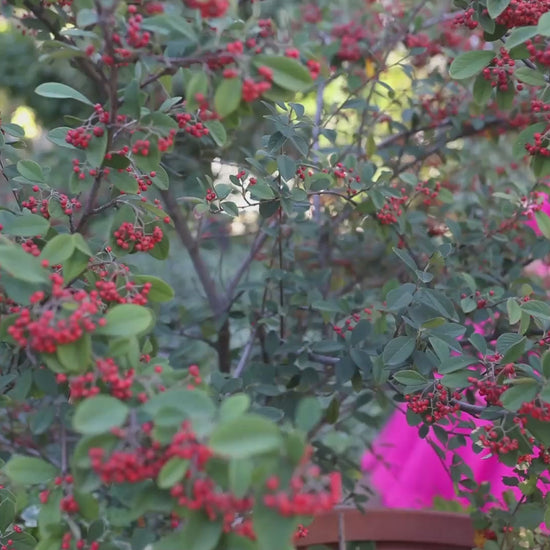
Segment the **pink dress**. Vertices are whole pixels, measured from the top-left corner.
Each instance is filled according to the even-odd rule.
[[[445,466],[428,441],[419,437],[417,427],[408,426],[405,414],[406,407],[402,406],[393,415],[382,431],[375,443],[371,452],[365,453],[362,460],[362,469],[368,476],[370,486],[379,496],[384,506],[396,508],[428,508],[433,506],[435,497],[457,501],[467,506],[467,499],[457,497],[448,470],[452,457],[451,451],[446,454]],[[499,463],[497,457],[481,458],[488,453],[475,454],[468,441],[466,446],[460,448],[457,452],[473,472],[475,481],[479,483],[486,481],[491,482],[491,494],[501,495],[503,491],[510,488],[502,484],[501,477],[514,475],[511,469]],[[440,447],[442,446],[431,432],[427,437]],[[476,425],[484,425],[482,421],[477,421]]]
[[[417,427],[409,426],[406,419],[406,405],[402,405],[392,416],[374,443],[373,448],[364,454],[361,465],[370,486],[377,494],[384,506],[398,508],[425,508],[434,506],[434,498],[438,497],[468,505],[467,499],[457,497],[448,470],[452,457],[452,452],[446,452],[444,464],[428,441],[419,437]],[[491,485],[491,494],[501,501],[503,492],[512,489],[517,497],[521,494],[518,489],[507,486],[501,481],[503,477],[514,476],[513,469],[504,465],[494,456],[487,458],[487,450],[477,455],[472,449],[471,444],[468,440],[466,446],[460,448],[456,451],[472,470],[476,483],[489,482]],[[545,262],[538,260],[525,268],[527,273],[540,277],[544,285],[547,281],[550,289],[550,266]],[[535,219],[525,222],[537,235],[541,234]],[[550,215],[550,203],[547,199],[541,211]],[[483,334],[485,323],[475,326],[475,332]],[[427,438],[442,447],[431,431]],[[476,426],[486,426],[487,422],[475,420]]]

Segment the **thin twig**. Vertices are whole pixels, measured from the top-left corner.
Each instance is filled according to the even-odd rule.
[[[246,344],[238,364],[234,371],[232,375],[233,378],[239,378],[247,365],[249,360],[256,337],[258,333],[257,324],[251,332],[249,339]]]

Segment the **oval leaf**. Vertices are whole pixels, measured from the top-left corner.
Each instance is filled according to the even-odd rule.
[[[309,70],[297,60],[285,56],[263,55],[257,55],[252,58],[252,62],[257,68],[264,66],[272,70],[273,82],[281,88],[295,92],[299,92],[304,90],[311,85],[313,81]]]
[[[129,409],[127,405],[115,398],[107,395],[99,395],[82,401],[76,409],[73,419],[73,426],[76,431],[83,434],[92,435],[104,433],[115,427],[121,427],[125,422],[129,413]]]
[[[57,475],[57,469],[52,465],[42,459],[34,457],[29,457],[18,455],[14,455],[3,468],[3,472],[16,484],[36,484],[47,483]]]
[[[153,324],[153,317],[151,311],[145,307],[132,304],[121,304],[114,307],[108,311],[105,317],[107,322],[104,326],[98,328],[97,333],[113,336],[130,336],[140,334],[146,331]]]
[[[241,94],[242,82],[240,78],[224,78],[217,88],[214,97],[214,104],[215,110],[220,117],[224,118],[235,111],[239,107],[241,100]]]
[[[40,85],[35,89],[35,93],[44,97],[63,99],[73,99],[91,106],[94,105],[86,96],[69,86],[55,82],[48,82]]]
[[[282,445],[282,439],[278,427],[264,417],[252,413],[243,415],[218,425],[212,433],[209,446],[217,453],[232,458],[244,458],[276,450]]]
[[[455,58],[450,67],[449,72],[451,77],[455,79],[465,79],[476,75],[490,63],[494,56],[494,52],[482,50],[483,51],[472,51],[464,53]]]

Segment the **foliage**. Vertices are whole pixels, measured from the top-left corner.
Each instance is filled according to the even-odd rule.
[[[550,307],[544,285],[524,269],[550,254],[550,221],[543,207],[550,161],[547,84],[550,3],[525,0],[458,0],[455,13],[447,2],[379,2],[317,3],[198,0],[130,3],[116,0],[10,0],[1,6],[5,16],[23,26],[41,50],[41,62],[72,68],[80,79],[42,81],[34,91],[45,105],[71,106],[63,126],[46,129],[53,152],[42,156],[24,155],[24,130],[4,120],[0,145],[10,197],[0,212],[0,335],[2,406],[0,417],[4,486],[0,491],[0,531],[5,547],[51,549],[173,548],[291,548],[298,524],[341,499],[338,474],[342,473],[346,497],[363,504],[356,458],[367,426],[377,428],[390,402],[408,402],[408,420],[442,457],[465,445],[496,454],[515,471],[506,483],[521,490],[500,503],[455,454],[450,473],[460,494],[468,497],[486,548],[513,548],[520,536],[535,548],[539,523],[549,524],[550,502],[538,485],[548,479],[550,435]],[[488,428],[478,428],[473,418],[489,421]],[[535,218],[539,232],[525,224]]]

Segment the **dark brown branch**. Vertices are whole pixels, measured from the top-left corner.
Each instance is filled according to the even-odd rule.
[[[223,303],[219,296],[214,280],[211,276],[211,270],[205,263],[200,253],[197,241],[193,237],[189,229],[188,225],[176,200],[169,191],[160,191],[162,197],[168,213],[173,220],[176,231],[181,242],[187,251],[190,257],[201,284],[205,292],[208,302],[213,313],[217,316],[225,313]]]

